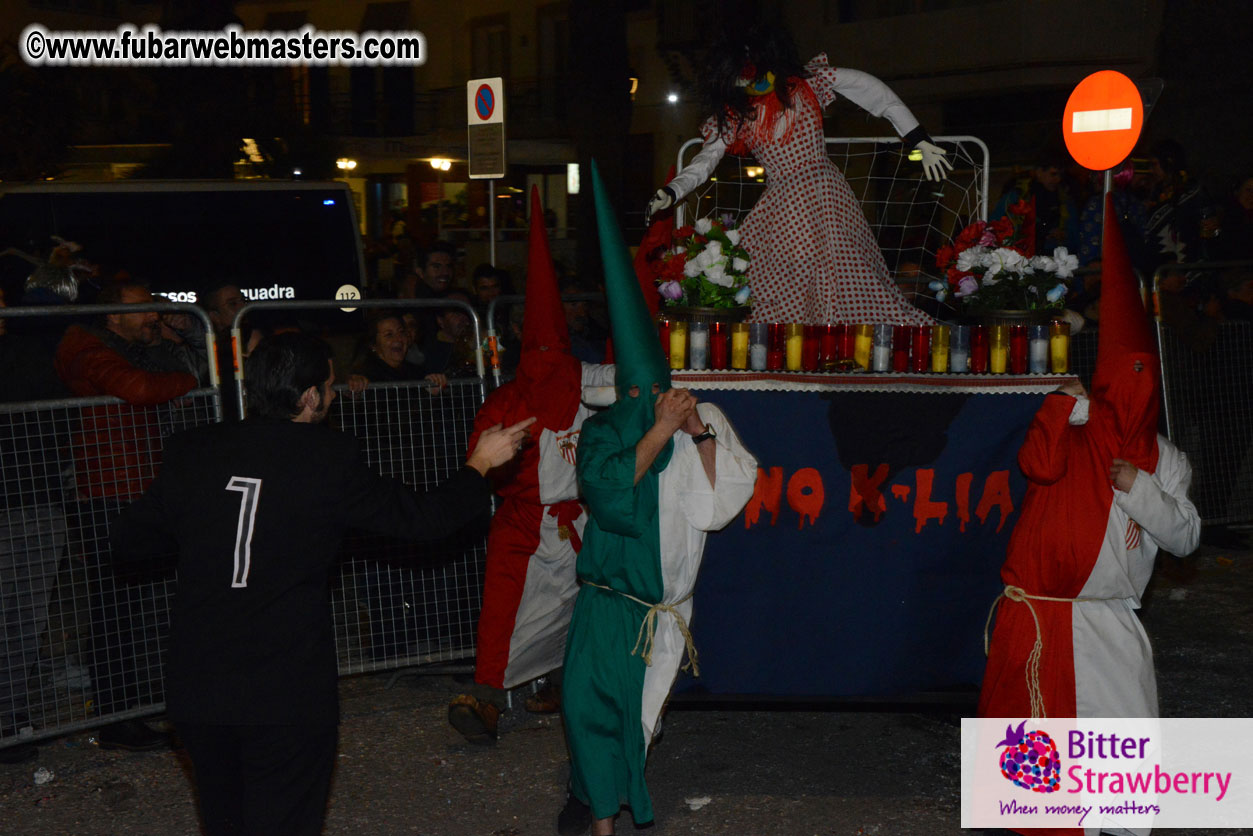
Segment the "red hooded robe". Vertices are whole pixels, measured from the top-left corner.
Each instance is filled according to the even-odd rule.
[[[1098,360],[1089,398],[1077,398],[1059,392],[1050,394],[1035,417],[1017,458],[1029,485],[1001,574],[1009,592],[1013,587],[1029,595],[1084,601],[1000,600],[978,707],[979,717],[1023,718],[1031,717],[1157,717],[1156,685],[1149,640],[1136,615],[1159,545],[1181,556],[1196,548],[1200,520],[1186,493],[1192,476],[1185,456],[1156,432],[1159,407],[1158,361],[1150,325],[1117,223],[1105,228]],[[1139,471],[1129,492],[1115,489],[1110,475],[1114,458],[1131,462]],[[1028,671],[1038,642],[1038,691],[1033,697]],[[1082,829],[1021,832],[1083,834]]]
[[[520,362],[515,379],[492,391],[477,414],[468,449],[473,450],[482,431],[500,423],[506,426],[534,415],[531,436],[518,458],[488,474],[501,500],[489,532],[482,612],[478,623],[476,681],[497,688],[511,688],[561,666],[570,614],[577,588],[574,567],[586,516],[577,494],[575,451],[582,422],[591,412],[581,404],[582,386],[612,383],[612,367],[583,365],[572,354],[537,191],[533,189],[526,305]]]

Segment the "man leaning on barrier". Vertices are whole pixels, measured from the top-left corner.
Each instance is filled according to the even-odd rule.
[[[162,439],[157,406],[183,396],[197,386],[196,376],[187,372],[182,359],[162,344],[156,311],[104,314],[96,325],[70,325],[56,351],[56,371],[76,397],[118,397],[126,403],[85,406],[80,429],[72,439],[78,497],[77,518],[91,591],[90,672],[97,715],[103,717],[162,700],[160,665],[155,636],[159,631],[154,585],[115,577],[110,561],[106,530],[122,506],[139,495],[151,481],[160,462]],[[101,748],[152,749],[168,745],[168,738],[135,719],[107,724],[99,730],[97,740]],[[144,285],[121,282],[104,288],[96,299],[99,304],[152,304],[154,298]]]
[[[248,420],[200,427],[169,439],[161,473],[143,497],[128,507],[112,529],[115,550],[129,559],[177,551],[178,589],[173,603],[168,678],[168,712],[193,761],[206,833],[320,834],[338,737],[337,665],[327,584],[342,540],[349,527],[421,541],[445,536],[478,516],[490,501],[485,472],[514,458],[534,418],[483,432],[467,463],[438,488],[422,495],[367,468],[354,438],[322,423],[334,398],[330,347],[307,334],[285,334],[263,341],[245,363]]]

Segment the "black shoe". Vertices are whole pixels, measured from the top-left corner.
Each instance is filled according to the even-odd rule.
[[[591,810],[589,806],[570,793],[564,807],[560,812],[557,818],[557,828],[559,836],[581,836],[589,831],[592,820]]]
[[[37,757],[37,748],[35,744],[31,743],[24,743],[0,748],[0,764],[17,764],[31,761]]]
[[[99,729],[96,736],[97,744],[100,749],[135,751],[148,751],[171,747],[170,736],[151,728],[140,720],[130,719],[110,724]]]

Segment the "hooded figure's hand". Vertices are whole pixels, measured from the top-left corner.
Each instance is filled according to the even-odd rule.
[[[681,428],[695,411],[697,400],[695,396],[686,390],[672,388],[660,394],[655,404],[655,425],[662,426],[671,434]]]

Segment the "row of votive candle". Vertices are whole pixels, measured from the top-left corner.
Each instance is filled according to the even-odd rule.
[[[1057,321],[1047,325],[962,325],[900,326],[888,324],[871,325],[692,322],[662,319],[658,325],[661,342],[672,369],[835,371],[862,369],[878,372],[1061,374],[1069,370],[1069,323]]]

